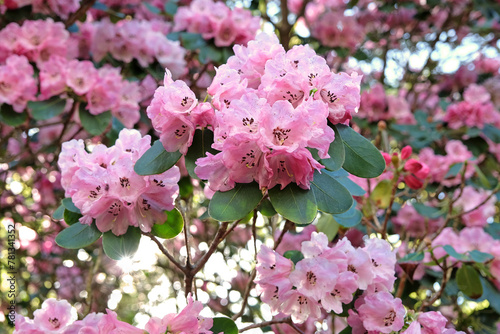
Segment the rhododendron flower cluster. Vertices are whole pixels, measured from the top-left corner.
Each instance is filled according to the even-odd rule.
[[[39,65],[49,59],[51,55],[67,56],[69,49],[69,32],[64,28],[64,24],[60,22],[55,22],[49,18],[45,20],[32,21],[26,20],[21,26],[14,22],[9,24],[4,28],[0,30],[0,62],[4,61],[7,57],[13,54],[22,55],[26,56],[30,62],[35,62]]]
[[[31,5],[33,13],[49,14],[53,13],[59,16],[64,19],[67,19],[70,14],[76,12],[80,6],[80,0],[13,0],[7,0],[0,3],[0,13],[4,13],[7,9],[16,9]]]
[[[473,186],[465,186],[462,191],[461,195],[455,202],[457,208],[463,212],[461,218],[464,224],[469,227],[480,226],[478,227],[483,227],[487,225],[488,220],[494,216],[496,211],[495,207],[496,199],[491,194],[491,192],[484,189],[480,189],[476,190]],[[460,190],[458,189],[454,192],[454,197],[458,197],[460,194]]]
[[[441,183],[446,186],[451,186],[461,184],[461,172],[454,176],[450,177],[446,177],[447,174],[451,166],[455,164],[468,162],[465,168],[465,177],[469,178],[473,175],[475,170],[474,165],[478,163],[472,159],[473,155],[462,142],[457,140],[449,140],[445,146],[446,155],[437,155],[431,148],[427,147],[422,149],[419,154],[419,160],[428,166],[432,166],[429,172],[431,182]]]
[[[367,119],[372,122],[382,120],[388,120],[393,119],[399,123],[397,124],[414,124],[415,120],[413,115],[411,112],[410,107],[404,96],[386,95],[384,88],[381,84],[377,83],[368,91],[364,91],[361,95],[361,103],[358,117]]]
[[[489,265],[489,269],[493,277],[495,285],[500,289],[500,240],[495,239],[480,227],[466,227],[457,233],[450,227],[446,227],[432,242],[433,251],[436,258],[441,258],[447,254],[445,250],[441,246],[450,245],[459,253],[464,253],[475,250],[493,255],[495,257]],[[460,262],[456,259],[452,257],[448,257],[447,261],[449,266]],[[432,261],[430,254],[426,253],[426,258],[424,262]]]
[[[69,88],[76,94],[85,97],[87,104],[87,108],[91,114],[97,115],[109,110],[117,118],[127,127],[131,127],[138,122],[140,117],[139,108],[139,103],[142,97],[138,83],[129,81],[123,79],[120,73],[120,69],[107,66],[96,69],[91,61],[66,60],[64,57],[52,56],[48,61],[41,65],[40,70],[40,88],[41,94],[39,99],[44,100],[56,95],[60,95]]]
[[[170,27],[167,22],[157,21],[131,20],[123,20],[114,24],[107,19],[94,23],[86,23],[83,28],[87,31],[85,35],[80,36],[76,35],[83,43],[88,44],[94,60],[101,61],[108,53],[114,58],[129,64],[135,58],[142,67],[147,67],[155,61],[172,72],[176,79],[186,73],[185,49],[181,47],[179,41],[171,41],[165,35],[170,32]]]
[[[36,95],[38,89],[36,80],[33,77],[34,71],[28,60],[25,56],[11,55],[6,60],[5,65],[0,65],[0,105],[4,103],[10,104],[16,112],[22,112],[25,108],[28,101],[32,101],[36,99],[35,95]]]
[[[487,124],[492,124],[496,126],[500,126],[500,112],[496,110],[491,101],[491,95],[484,87],[474,84],[465,90],[463,95],[464,101],[452,104],[448,107],[444,116],[443,120],[447,122],[449,127],[453,129],[457,129],[463,126],[483,128]]]
[[[291,182],[295,182],[302,188],[308,188],[315,170],[319,170],[324,167],[314,159],[308,148],[317,149],[320,158],[329,158],[328,149],[334,138],[334,133],[327,123],[327,119],[334,123],[348,123],[351,118],[351,112],[356,111],[359,104],[359,85],[361,79],[356,73],[350,76],[344,73],[335,74],[330,71],[324,59],[320,57],[308,46],[296,46],[286,53],[274,35],[260,34],[255,41],[250,42],[247,47],[239,46],[234,48],[235,56],[229,58],[227,64],[220,66],[213,81],[208,90],[215,108],[214,137],[212,148],[222,152],[215,155],[208,153],[207,157],[199,159],[195,171],[200,178],[208,179],[212,190],[229,190],[237,183],[248,183],[256,180],[262,189],[269,189],[279,184],[283,188]]]
[[[118,320],[116,313],[108,309],[106,313],[90,313],[82,320],[77,320],[76,310],[65,300],[58,300],[51,298],[44,301],[41,309],[35,311],[33,320],[19,315],[16,318],[16,326],[13,334],[34,334],[45,333],[78,334],[94,333],[105,334],[117,333],[130,334],[162,334],[166,332],[174,334],[190,333],[193,334],[212,334],[211,328],[213,323],[212,319],[203,317],[199,315],[200,311],[204,308],[200,301],[193,301],[192,297],[188,295],[188,305],[178,314],[169,314],[161,319],[154,317],[150,319],[146,325],[147,332],[122,321]]]
[[[91,224],[94,219],[98,229],[103,232],[111,230],[116,235],[124,234],[129,226],[138,226],[142,231],[149,232],[153,224],[163,224],[167,218],[163,210],[172,210],[179,190],[177,183],[180,178],[179,168],[175,166],[161,174],[148,176],[139,176],[134,171],[134,164],[150,147],[150,136],[141,137],[140,133],[136,130],[123,129],[120,133],[115,145],[108,148],[101,144],[95,146],[90,154],[86,152],[82,140],[74,140],[64,143],[58,163],[62,174],[61,182],[67,197],[71,197],[76,207],[80,209],[83,217],[79,219],[81,223]]]
[[[215,2],[211,0],[194,0],[189,7],[180,7],[174,18],[174,31],[185,31],[202,34],[203,38],[208,40],[213,38],[216,46],[229,46],[233,44],[246,44],[255,37],[257,31],[260,27],[260,18],[252,16],[249,10],[238,8],[230,9],[224,2]]]
[[[168,151],[173,152],[179,150],[182,154],[186,154],[188,149],[192,144],[194,133],[197,127],[203,128],[214,123],[214,111],[209,103],[199,103],[193,91],[187,85],[184,81],[179,80],[173,81],[171,73],[167,70],[164,79],[164,86],[157,87],[150,105],[147,109],[147,115],[151,119],[153,127],[160,133],[160,139],[164,147]]]
[[[448,321],[440,312],[430,311],[419,314],[416,320],[411,323],[407,330],[401,333],[410,334],[465,334],[465,332],[457,331],[453,328],[446,328]]]
[[[313,232],[311,236],[311,240],[302,242],[301,251],[304,257],[294,265],[292,261],[263,245],[257,256],[257,289],[262,293],[261,300],[270,305],[272,312],[276,314],[280,312],[291,316],[294,322],[303,323],[309,316],[316,319],[320,317],[322,307],[328,312],[342,313],[342,305],[350,303],[353,299],[353,295],[358,289],[365,290],[363,297],[368,300],[372,298],[386,304],[385,308],[379,312],[379,323],[386,317],[391,329],[387,333],[402,328],[405,311],[400,299],[394,299],[389,292],[393,287],[395,279],[394,267],[396,263],[396,257],[387,241],[378,239],[366,239],[364,248],[354,248],[348,239],[344,238],[332,247],[328,247],[328,239],[325,234]],[[366,328],[370,327],[371,311],[368,310],[365,324]],[[360,315],[364,314],[361,308]]]

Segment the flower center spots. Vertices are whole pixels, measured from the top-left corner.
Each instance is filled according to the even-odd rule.
[[[126,177],[121,177],[120,179],[120,183],[123,188],[128,187],[130,187],[130,183],[128,178]]]
[[[292,66],[296,69],[298,68],[299,60],[295,60],[292,62]]]
[[[301,305],[307,305],[308,303],[307,298],[306,298],[303,296],[298,296],[297,301],[299,304],[299,305],[303,306]]]
[[[386,327],[392,325],[395,320],[396,316],[396,312],[393,310],[391,310],[388,315],[384,318],[384,324]]]
[[[75,82],[76,86],[81,87],[83,87],[84,83],[84,79],[80,77],[79,77],[75,79]]]
[[[164,185],[163,180],[158,181],[158,180],[155,179],[153,180],[156,185],[163,188],[164,186],[165,188],[165,183]]]
[[[277,127],[273,130],[273,134],[275,138],[279,145],[283,145],[285,141],[290,137],[288,135],[291,131],[291,129],[283,129],[279,127]]]
[[[334,103],[337,99],[337,95],[329,91],[323,90],[321,90],[320,94],[323,100],[328,103]]]
[[[181,125],[181,128],[177,129],[176,129],[174,133],[177,139],[181,138],[187,131],[187,126],[185,125]]]
[[[286,91],[285,95],[282,96],[282,97],[293,105],[295,101],[296,102],[299,101],[303,98],[304,94],[304,92],[300,91],[296,94],[290,92],[292,91]]]
[[[103,163],[101,163],[100,166],[101,167],[105,169],[107,168],[107,164]]]
[[[278,170],[277,168],[278,173],[282,172],[286,172],[289,177],[291,177],[294,175],[290,173],[289,174],[287,167],[285,166],[285,162],[284,160],[280,160],[279,163]]]
[[[334,289],[330,294],[332,297],[337,297],[335,296],[340,295],[340,291],[338,289]]]
[[[274,264],[270,266],[270,269],[273,270],[274,270],[274,269],[276,266],[276,264]]]
[[[146,199],[143,199],[142,204],[142,208],[143,206],[144,211],[147,211],[151,209],[151,206]]]
[[[116,217],[117,216],[118,216],[121,210],[121,204],[114,202],[109,208],[108,213],[109,213]]]
[[[311,271],[310,271],[308,272],[307,272],[306,276],[309,283],[309,284],[314,285],[316,284],[317,280],[317,278],[315,274]]]
[[[349,270],[347,271],[350,271],[354,273],[357,273],[357,271],[355,267],[351,264],[349,264],[347,269]]]
[[[189,104],[190,106],[193,102],[193,99],[186,96],[186,97],[183,98],[181,102],[181,106],[184,107]]]
[[[246,155],[242,157],[241,162],[241,163],[245,163],[246,167],[251,168],[255,167],[255,158],[256,158],[254,150],[250,150],[250,152],[248,153],[246,153]]]
[[[372,261],[373,266],[377,267],[381,265],[379,264],[378,264],[373,258]]]
[[[277,285],[272,298],[277,300],[278,298],[279,286],[278,288]]]
[[[243,126],[247,126],[250,127],[249,132],[253,132],[253,130],[251,128],[252,124],[255,122],[253,118],[251,118],[245,117],[247,118],[243,118],[242,121]]]
[[[318,75],[318,73],[312,74],[314,73],[310,73],[308,76],[309,81],[309,85],[312,86],[313,86],[312,80],[316,78]]]
[[[225,99],[222,101],[225,103],[226,107],[229,107],[231,103],[229,100]]]
[[[91,190],[90,193],[89,197],[95,199],[97,198],[100,192],[101,188],[101,186],[98,186],[94,189],[96,190]]]
[[[56,330],[57,329],[60,327],[60,320],[59,322],[58,318],[49,318],[48,320]]]

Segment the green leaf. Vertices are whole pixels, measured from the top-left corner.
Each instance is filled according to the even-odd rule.
[[[332,176],[338,181],[354,196],[363,196],[366,192],[365,190],[358,185],[348,177],[349,175],[344,169],[340,169],[334,172],[326,171],[326,173]]]
[[[194,172],[196,165],[195,163],[198,158],[205,157],[207,151],[215,155],[219,152],[211,148],[212,143],[213,144],[214,140],[213,131],[206,129],[200,130],[196,130],[194,135],[192,144],[187,153],[185,157],[185,161],[186,167],[190,176],[198,179],[197,175]]]
[[[69,225],[72,225],[80,221],[78,220],[83,216],[79,213],[73,212],[66,209],[63,214],[64,221]]]
[[[211,61],[213,61],[217,63],[220,63],[222,58],[222,54],[220,50],[212,45],[208,45],[200,49],[199,58],[200,61],[205,64]]]
[[[184,176],[186,177],[182,177],[178,183],[179,187],[179,193],[180,197],[186,199],[192,196],[194,189],[193,185],[189,176]]]
[[[483,288],[481,283],[480,276],[476,269],[469,265],[464,265],[458,269],[456,276],[456,280],[458,287],[464,294],[470,298],[475,299],[480,298],[483,293]]]
[[[210,331],[214,333],[234,334],[238,334],[238,329],[234,321],[229,318],[223,317],[216,317],[214,318],[213,319],[213,325]]]
[[[171,16],[174,16],[176,13],[178,9],[178,5],[173,1],[168,1],[170,2],[165,3],[164,7],[164,11]]]
[[[469,252],[469,253],[470,258],[475,262],[482,263],[486,262],[490,260],[494,259],[494,256],[488,253],[485,253],[477,250],[473,250]]]
[[[358,210],[356,208],[357,201],[353,201],[353,204],[349,210],[343,213],[339,214],[332,214],[332,215],[336,222],[345,227],[349,228],[355,226],[360,223],[360,222],[362,218],[362,213]]]
[[[257,183],[254,182],[250,183],[236,184],[234,188],[228,191],[224,192],[217,191],[210,201],[208,209],[209,215],[214,219],[221,221],[231,221],[241,219],[245,217],[248,214],[256,207],[263,196],[261,191]]]
[[[494,126],[490,124],[488,124],[484,126],[483,131],[484,134],[495,143],[498,144],[500,143],[500,129],[499,129]]]
[[[262,213],[262,215],[269,217],[270,217],[274,216],[277,212],[276,211],[269,200],[270,199],[265,199],[258,208],[257,210]]]
[[[98,240],[102,233],[98,230],[94,223],[92,225],[88,225],[79,223],[75,223],[62,231],[58,234],[55,240],[58,245],[64,248],[71,249],[77,249],[85,247],[93,243]]]
[[[178,210],[174,208],[173,210],[167,212],[167,221],[162,224],[154,224],[152,228],[152,234],[161,238],[165,239],[169,239],[173,238],[182,232],[184,224],[183,218],[181,214]]]
[[[419,262],[423,260],[424,258],[424,253],[422,252],[419,252],[415,253],[411,253],[406,255],[402,258],[398,260],[399,263],[414,262]]]
[[[54,212],[52,215],[52,218],[55,220],[60,220],[64,218],[64,214],[65,208],[63,204],[61,204]]]
[[[160,13],[161,15],[161,10],[158,8],[147,2],[143,2],[144,5],[151,13],[159,15]]]
[[[283,255],[285,258],[289,259],[295,264],[300,261],[304,259],[304,256],[300,251],[296,250],[288,250],[290,251],[286,251]]]
[[[66,100],[56,96],[44,101],[29,101],[27,104],[28,108],[31,109],[31,113],[34,119],[39,120],[46,120],[56,116],[62,113],[66,106]]]
[[[192,50],[201,49],[201,48],[206,46],[206,43],[201,34],[193,33],[183,32],[181,33],[180,34],[180,40],[182,44],[182,45],[185,49]]]
[[[120,260],[124,258],[129,258],[133,256],[137,250],[139,246],[141,235],[139,228],[130,226],[127,231],[124,235],[117,236],[110,231],[103,234],[103,238],[102,242],[104,251],[109,258],[116,260]]]
[[[318,232],[321,232],[325,234],[330,242],[334,239],[338,232],[340,226],[330,214],[322,214],[318,220],[316,224],[316,229],[317,227]]]
[[[385,161],[379,151],[372,143],[349,127],[341,124],[334,125],[340,134],[345,148],[345,160],[343,166],[345,170],[356,176],[364,178],[373,178],[381,175],[385,168]]]
[[[298,224],[308,224],[312,222],[316,216],[318,210],[315,197],[312,190],[305,190],[301,188],[294,183],[291,183],[281,191],[277,185],[268,191],[270,200],[275,210],[286,219]]]
[[[450,245],[444,245],[443,248],[448,255],[452,256],[452,257],[461,261],[468,261],[469,259],[469,257],[465,254],[459,253]]]
[[[474,166],[476,173],[482,186],[488,189],[491,189],[491,185],[488,179],[482,171],[477,165],[477,164],[472,165]]]
[[[345,187],[334,178],[323,170],[321,174],[317,171],[315,171],[313,180],[311,183],[311,188],[315,196],[318,209],[324,212],[331,213],[341,213],[347,211],[352,206],[353,200],[351,195]]]
[[[62,204],[65,208],[65,209],[70,211],[73,212],[81,214],[80,210],[74,205],[71,198],[65,198],[62,200]]]
[[[27,112],[25,110],[21,113],[16,112],[11,105],[6,104],[2,104],[1,106],[0,104],[0,122],[4,123],[10,126],[14,127],[18,126],[22,124],[27,120],[28,116]]]
[[[90,135],[95,136],[101,135],[106,129],[110,123],[112,118],[110,110],[105,112],[97,115],[93,115],[89,113],[89,111],[85,109],[86,104],[80,104],[79,113],[80,120],[83,127]]]
[[[392,181],[390,180],[381,180],[377,185],[372,192],[370,196],[370,197],[378,207],[384,209],[388,208],[388,207],[390,203],[392,191]]]
[[[496,312],[500,314],[500,292],[486,279],[482,277],[480,277],[481,283],[482,283],[483,291],[484,292],[481,299],[486,299],[489,301],[490,305]]]
[[[436,219],[443,215],[443,212],[438,208],[427,206],[421,203],[412,203],[412,205],[419,214],[425,217],[431,218],[432,219]]]
[[[152,147],[145,152],[137,161],[134,167],[134,171],[139,175],[151,175],[160,174],[171,168],[179,160],[182,155],[179,151],[173,152],[169,152],[165,150],[161,142],[158,140],[153,143]]]
[[[463,162],[459,163],[456,163],[452,165],[446,174],[444,178],[452,178],[458,175],[462,169],[464,164]]]
[[[331,143],[328,152],[331,158],[325,159],[320,159],[320,163],[324,165],[326,169],[331,171],[335,171],[341,168],[344,162],[345,158],[345,150],[341,135],[340,134],[336,127],[332,127],[335,133],[335,140]]]

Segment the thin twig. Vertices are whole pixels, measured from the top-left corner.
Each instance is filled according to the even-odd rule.
[[[278,319],[274,319],[269,321],[265,321],[257,324],[250,325],[239,330],[240,333],[244,332],[251,329],[260,328],[273,325],[276,324],[287,324],[291,323],[291,319],[289,316],[288,318]]]
[[[67,28],[74,24],[81,17],[95,4],[96,0],[83,0],[80,7],[76,12],[71,15],[65,23],[65,27]]]
[[[158,239],[152,233],[148,232],[141,232],[142,234],[147,236],[151,238],[157,245],[162,253],[180,270],[185,274],[189,271],[178,262],[175,259],[168,251]]]

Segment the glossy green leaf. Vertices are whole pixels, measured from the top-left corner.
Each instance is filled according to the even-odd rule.
[[[112,118],[110,110],[105,112],[97,115],[93,115],[89,113],[89,111],[85,109],[86,104],[81,104],[79,110],[79,115],[81,123],[83,127],[90,135],[95,136],[101,135],[106,129],[110,123]]]
[[[320,159],[320,163],[324,165],[326,169],[331,171],[335,171],[341,168],[344,162],[345,158],[345,150],[341,135],[340,134],[336,127],[332,127],[335,132],[335,140],[331,143],[328,152],[331,158],[325,159]]]
[[[173,210],[167,212],[167,221],[162,224],[154,224],[152,228],[152,234],[161,238],[168,239],[173,238],[183,231],[184,222],[181,214],[178,210],[174,208]]]
[[[110,231],[103,234],[103,238],[102,242],[104,251],[109,258],[116,260],[120,260],[124,258],[130,258],[134,255],[137,250],[139,246],[141,235],[139,228],[130,226],[127,231],[124,235],[117,236]]]
[[[200,130],[196,130],[194,135],[192,144],[187,153],[185,157],[185,161],[186,167],[190,176],[194,178],[198,178],[194,171],[196,164],[195,162],[198,158],[205,157],[207,152],[214,154],[216,154],[219,152],[211,148],[212,143],[213,144],[214,140],[213,131],[206,129]]]
[[[29,101],[27,105],[30,110],[31,108],[31,114],[35,120],[46,120],[56,116],[62,113],[66,106],[66,100],[56,96],[44,101]]]
[[[443,212],[438,208],[427,206],[421,203],[413,203],[412,205],[419,214],[425,217],[429,218],[434,219],[438,218],[443,215]]]
[[[323,233],[327,236],[329,241],[333,240],[337,234],[340,226],[335,220],[332,215],[328,214],[322,214],[318,220],[316,224],[316,227],[318,231]]]
[[[208,211],[211,218],[221,221],[231,221],[241,219],[247,215],[256,207],[263,196],[261,191],[257,183],[253,182],[252,183],[242,184],[236,184],[234,188],[228,191],[224,192],[217,191],[210,201]]]
[[[459,260],[462,261],[468,261],[469,259],[469,257],[465,254],[459,253],[450,245],[444,245],[443,248],[447,254],[454,258]]]
[[[334,178],[323,170],[321,174],[317,171],[315,171],[313,180],[311,183],[311,189],[314,193],[318,209],[324,212],[331,213],[339,213],[346,212],[353,205],[353,200],[349,191],[340,183]]]
[[[392,181],[390,180],[381,180],[376,186],[372,192],[370,196],[370,197],[374,202],[376,206],[382,209],[387,209],[390,204],[391,197],[392,191]]]
[[[62,200],[62,204],[65,208],[66,209],[72,212],[79,213],[81,213],[79,209],[74,205],[71,198],[65,198]]]
[[[480,276],[476,269],[469,265],[464,265],[458,269],[456,276],[456,280],[459,290],[463,292],[467,296],[472,299],[476,299],[481,297],[483,293],[483,288],[481,283]]]
[[[229,318],[223,317],[217,317],[213,318],[213,325],[210,331],[214,333],[234,334],[238,334],[239,332],[237,327],[233,320]]]
[[[64,221],[69,225],[72,225],[80,221],[78,220],[83,216],[79,213],[73,212],[66,209],[63,214]]]
[[[276,211],[274,208],[268,198],[267,200],[262,201],[261,205],[259,206],[257,210],[263,214],[264,216],[271,217],[278,213]]]
[[[422,252],[419,252],[415,253],[411,253],[406,255],[402,258],[398,260],[399,263],[414,262],[419,262],[423,260],[424,258],[424,253]]]
[[[270,200],[275,210],[286,219],[298,224],[308,224],[312,222],[316,216],[318,210],[315,197],[312,190],[305,190],[301,188],[294,183],[291,183],[281,191],[279,186],[274,187],[268,191]]]
[[[336,222],[345,227],[349,228],[355,226],[361,222],[362,217],[362,213],[358,210],[356,208],[357,201],[353,201],[353,204],[349,210],[343,213],[339,214],[332,214],[332,215]]]
[[[463,167],[464,163],[456,163],[452,165],[446,174],[444,178],[452,178],[457,176],[461,171]]]
[[[201,34],[195,33],[184,32],[180,33],[180,39],[183,47],[188,50],[194,50],[199,49],[205,46],[207,44],[206,43]]]
[[[300,251],[296,250],[288,250],[290,251],[286,251],[283,255],[285,258],[289,259],[295,264],[305,258],[304,257],[304,256]]]
[[[60,220],[64,218],[64,214],[65,208],[63,204],[61,204],[54,212],[52,215],[52,218],[55,220]]]
[[[93,243],[98,240],[102,233],[98,230],[94,223],[91,225],[82,224],[78,222],[72,225],[60,232],[57,236],[55,240],[58,245],[64,248],[71,249],[77,249],[85,247]]]
[[[174,16],[176,13],[178,9],[178,5],[173,1],[172,0],[165,3],[164,7],[164,11],[171,16]]]
[[[477,250],[473,250],[469,252],[469,255],[472,261],[480,263],[483,263],[488,261],[494,259],[494,256],[488,253],[485,253]]]
[[[18,126],[22,124],[27,120],[28,116],[27,112],[23,111],[22,113],[18,113],[14,110],[12,106],[7,104],[3,104],[1,105],[0,106],[0,122],[4,123],[10,126],[14,127]]]
[[[340,134],[345,148],[345,160],[343,166],[344,169],[354,175],[364,178],[373,178],[378,176],[385,170],[385,161],[377,148],[372,143],[349,127],[341,124],[334,125]]]
[[[363,196],[367,192],[366,191],[353,181],[349,178],[349,173],[347,172],[343,169],[340,169],[336,171],[325,171],[325,172],[333,177],[338,181],[354,196]]]
[[[483,133],[491,140],[495,143],[498,144],[500,143],[500,129],[490,124],[486,124],[483,129]]]
[[[151,175],[160,174],[171,168],[179,160],[182,155],[179,151],[173,152],[169,152],[165,150],[161,142],[158,140],[153,143],[152,147],[145,152],[137,161],[134,167],[134,171],[139,175]]]

